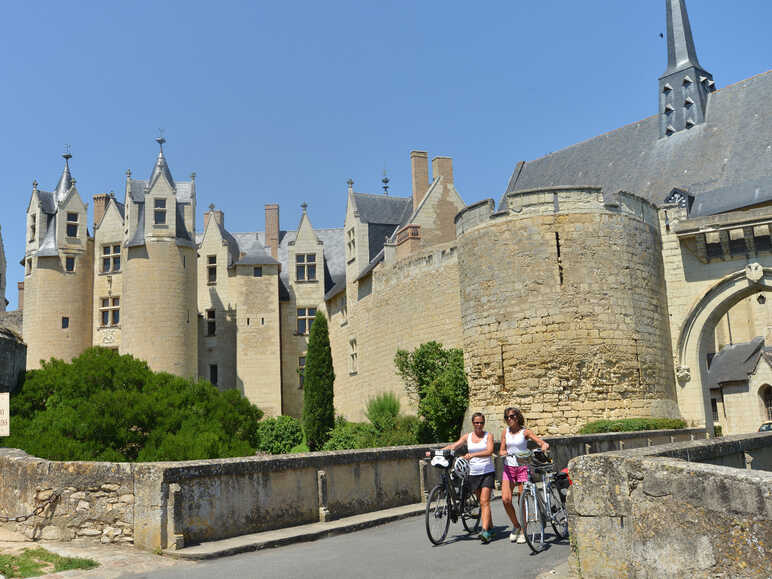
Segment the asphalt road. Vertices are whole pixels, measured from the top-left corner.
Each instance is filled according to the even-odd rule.
[[[135,578],[172,579],[202,579],[239,577],[284,578],[332,578],[389,577],[410,578],[503,577],[533,578],[565,562],[569,553],[568,539],[550,543],[549,548],[538,554],[532,554],[527,544],[513,544],[509,542],[509,522],[500,500],[492,502],[495,540],[484,546],[476,536],[468,536],[460,523],[451,524],[446,542],[438,546],[432,546],[426,535],[423,516],[409,518],[372,528],[306,543],[302,543],[204,562],[191,566],[130,575]]]

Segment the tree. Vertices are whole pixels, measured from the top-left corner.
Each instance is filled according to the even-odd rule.
[[[54,460],[141,461],[199,459],[251,455],[256,445],[256,425],[263,413],[235,390],[221,392],[207,381],[194,381],[169,374],[152,372],[144,361],[99,347],[89,349],[69,363],[54,359],[44,362],[41,369],[28,372],[23,389],[11,398],[12,437],[0,440],[0,445],[20,448],[33,455]]]
[[[423,344],[412,352],[398,350],[395,356],[395,365],[398,373],[404,381],[407,392],[418,400],[418,412],[424,421],[422,431],[419,436],[424,442],[443,442],[457,439],[460,434],[463,417],[468,405],[468,384],[463,367],[463,350],[455,348],[445,349],[440,343],[432,341]]]
[[[321,449],[329,437],[329,433],[334,426],[334,409],[333,392],[334,376],[327,321],[323,313],[318,310],[312,324],[309,338],[304,375],[304,402],[302,418],[304,431],[309,449],[313,451]]]

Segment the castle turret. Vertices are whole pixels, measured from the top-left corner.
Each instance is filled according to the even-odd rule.
[[[25,269],[25,313],[23,323],[23,336],[28,346],[27,357],[27,368],[31,369],[40,367],[40,360],[55,357],[69,361],[91,345],[92,311],[92,277],[93,273],[92,242],[87,230],[87,205],[82,201],[68,165],[71,156],[68,152],[64,156],[65,166],[54,192],[40,190],[35,181],[27,213],[26,239],[24,263]]]
[[[122,274],[121,323],[121,352],[146,360],[152,369],[189,377],[196,377],[198,356],[195,224],[195,182],[174,182],[163,152],[164,138],[157,138],[160,151],[148,182],[133,179],[127,173],[125,263]]]

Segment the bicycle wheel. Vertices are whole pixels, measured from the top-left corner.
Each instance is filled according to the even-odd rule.
[[[538,503],[535,495],[528,491],[521,494],[519,501],[519,507],[521,515],[521,524],[525,537],[526,541],[533,552],[539,552],[544,549],[544,520]]]
[[[481,509],[478,498],[473,492],[465,491],[462,515],[462,523],[467,532],[472,533],[479,531],[480,527],[481,513]]]
[[[443,542],[447,534],[450,521],[450,511],[451,507],[448,492],[444,485],[437,485],[430,492],[426,505],[425,517],[426,529],[429,540],[434,544],[437,545]]]
[[[561,499],[560,490],[553,486],[550,486],[550,498],[552,514],[551,524],[557,536],[561,539],[565,539],[568,535],[568,528],[567,513]]]

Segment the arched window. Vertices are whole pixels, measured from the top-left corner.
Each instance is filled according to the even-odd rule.
[[[762,399],[765,411],[766,416],[766,420],[772,420],[772,387],[766,385],[762,392]]]

